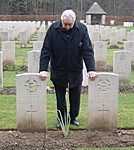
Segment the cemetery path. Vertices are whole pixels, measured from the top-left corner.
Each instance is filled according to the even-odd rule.
[[[117,129],[119,130],[107,131],[101,131],[93,130],[95,131],[79,130],[71,130],[70,129],[69,134],[65,139],[61,130],[49,130],[48,129],[47,134],[41,133],[21,133],[17,131],[0,131],[0,149],[5,150],[38,150],[47,150],[58,149],[75,150],[78,148],[90,148],[95,147],[99,148],[108,147],[132,147],[131,150],[134,149],[134,130],[132,129],[128,130],[122,129]]]

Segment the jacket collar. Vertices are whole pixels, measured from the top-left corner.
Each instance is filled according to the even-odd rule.
[[[62,24],[61,26],[61,20],[55,23],[55,29],[61,28]],[[77,21],[75,21],[73,28],[77,28],[79,31],[79,26]]]

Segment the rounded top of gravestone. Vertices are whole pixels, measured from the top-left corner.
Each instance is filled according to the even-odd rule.
[[[119,75],[115,73],[105,72],[98,72],[97,75],[106,75],[117,76],[118,78]]]

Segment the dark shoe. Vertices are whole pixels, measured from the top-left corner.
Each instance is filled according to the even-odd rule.
[[[73,121],[72,119],[70,123],[75,126],[80,126],[79,122],[75,119]]]
[[[61,124],[58,122],[57,121],[56,127],[57,129],[61,129]]]

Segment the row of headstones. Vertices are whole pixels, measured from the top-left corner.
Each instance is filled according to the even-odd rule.
[[[126,42],[128,41],[124,42],[124,50],[116,51],[114,51],[113,60],[113,72],[119,75],[119,85],[122,86],[126,86],[130,85],[131,79],[131,64],[133,64],[134,62],[134,42]],[[94,44],[94,54],[95,58],[96,70],[98,70],[105,71],[107,67],[106,68],[107,58],[107,43],[103,41],[96,41]],[[85,65],[83,71],[84,78],[83,82],[83,86],[87,86],[88,85],[88,81],[86,71]]]
[[[13,41],[19,37],[21,38],[21,34],[23,34],[20,32],[25,32],[23,31],[27,32],[27,38],[29,38],[35,33],[36,29],[36,23],[34,22],[20,22],[22,23],[18,22],[14,23],[10,22],[10,25],[9,22],[0,22],[0,40],[3,41]]]
[[[44,41],[45,36],[46,34],[46,30],[47,32],[45,21],[40,25],[37,35],[37,40],[40,41]],[[20,46],[23,47],[27,47],[28,42],[29,40],[27,36],[27,32],[22,32],[24,33],[20,33],[20,40],[19,38],[20,42]],[[48,22],[48,26],[49,28],[52,23],[49,21]]]
[[[131,27],[134,26],[134,23],[132,22],[123,22],[123,26]]]
[[[91,27],[92,26],[88,27],[88,32],[91,39],[92,44],[94,44],[95,41],[110,41],[110,46],[117,46],[118,43],[123,43],[126,39],[127,37],[127,41],[134,41],[134,30],[131,31],[126,34],[126,30],[125,28],[119,29],[118,29],[115,27],[111,28],[108,26],[107,26],[103,28],[99,28]]]
[[[1,29],[0,36],[1,41],[14,40],[14,39],[19,37],[20,46],[23,47],[27,47],[27,45],[32,35],[35,33],[37,25],[35,23],[37,22],[21,22],[21,24],[16,22],[16,25],[15,23],[11,23],[10,27],[8,22],[8,26],[4,27],[7,29],[5,29],[0,26]],[[110,40],[110,46],[114,46],[117,45],[118,42],[122,42],[125,38],[126,40],[126,30],[127,29],[123,28],[119,30],[115,27],[110,28],[110,26],[101,26],[97,25],[95,26],[91,25],[87,25],[89,33],[89,34],[91,38],[92,43],[94,44],[95,41],[105,41]],[[38,24],[39,29],[38,34],[38,41],[43,41],[46,34],[46,30],[45,21],[41,24],[39,21]],[[134,33],[133,31],[129,31],[127,37],[128,35],[127,40],[129,41],[133,41],[134,37]],[[52,24],[49,20],[48,25],[49,26]],[[1,31],[4,29],[6,31]],[[39,26],[40,24],[40,28]]]
[[[106,64],[107,56],[107,43],[103,41],[95,41],[94,45],[95,57],[96,63],[98,68],[98,66],[105,68]],[[4,41],[3,43],[2,41],[2,46],[3,58],[3,62],[8,64],[8,63],[11,64],[15,64],[15,42],[13,41]],[[125,41],[124,44],[124,50],[126,51],[130,51],[131,53],[131,58],[132,56],[131,60],[133,64],[134,62],[134,42],[132,41]],[[42,45],[43,45],[43,41],[33,41],[33,51],[41,51]]]
[[[16,105],[17,107],[17,128],[19,131],[36,132],[45,132],[47,129],[47,93],[46,91],[47,85],[46,81],[41,81],[38,73],[28,73],[24,74],[19,74],[16,76],[16,80],[17,84],[16,83],[17,95]],[[118,95],[119,81],[119,77],[117,74],[111,73],[98,73],[98,75],[95,81],[90,81],[89,79],[88,88],[88,129],[112,129],[117,128],[118,112]]]
[[[120,76],[120,85],[125,86],[129,85],[131,80],[131,63],[134,63],[134,42],[125,42],[124,45],[124,50],[116,51],[114,52],[113,63],[113,72],[119,74]],[[39,63],[40,53],[43,43],[43,41],[33,41],[33,49],[32,51],[28,51],[28,72],[31,73],[38,73],[39,67]],[[96,69],[99,70],[104,70],[106,69],[107,55],[107,43],[103,41],[96,41],[94,45],[95,59],[96,65]],[[1,62],[0,66],[8,64],[15,65],[15,43],[12,41],[4,41],[3,43],[2,41],[2,46],[1,59],[0,59],[2,63]],[[87,86],[87,79],[85,66],[83,72],[84,75],[83,86]],[[1,77],[3,76],[1,75],[0,75]],[[3,81],[2,79],[1,81]],[[2,75],[2,72],[1,73]]]
[[[16,22],[16,25],[14,22],[9,25],[9,22],[8,22],[6,27],[6,24],[4,28],[3,24],[2,22],[2,26],[0,22],[0,41],[13,41],[18,38],[19,38],[19,45],[22,47],[27,47],[28,45],[28,43],[33,35],[36,31],[37,27],[39,28],[38,33],[38,41],[43,41],[46,34],[46,27],[45,22],[46,21],[42,22],[42,24],[39,22],[35,23],[37,22]],[[48,26],[49,26],[53,23],[49,22],[48,21]],[[5,22],[4,22],[5,24],[7,23]]]
[[[107,55],[107,42],[101,41],[96,41],[94,44],[94,49],[96,64],[97,66],[95,67],[99,68],[100,67],[101,69],[101,65],[104,69],[106,67]],[[134,62],[134,41],[125,41],[124,44],[124,49],[122,49],[122,50],[131,52],[131,56],[130,59],[133,64]]]
[[[2,51],[0,51],[0,88],[3,88],[3,66],[8,65],[8,64],[11,65],[15,65],[16,61],[15,63],[15,42],[13,41],[3,41],[2,44]],[[28,72],[33,72],[37,73],[39,69],[39,62],[40,54],[43,43],[43,41],[33,41],[33,50],[28,52]]]

